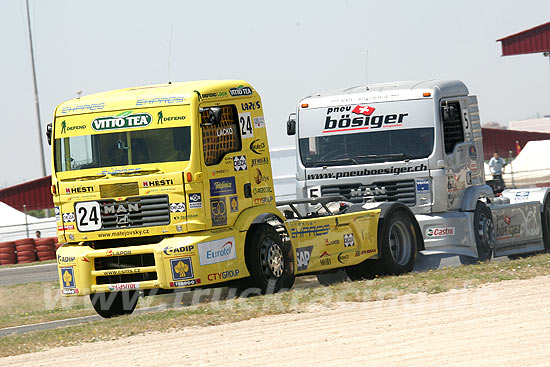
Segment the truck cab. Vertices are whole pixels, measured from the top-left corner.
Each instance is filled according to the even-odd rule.
[[[312,95],[300,100],[288,123],[288,134],[296,136],[297,152],[297,197],[302,198],[322,197],[341,195],[351,202],[368,202],[372,207],[381,202],[399,202],[408,206],[415,214],[423,234],[426,254],[449,253],[462,255],[464,259],[486,259],[495,249],[494,221],[484,208],[495,202],[495,195],[485,181],[482,139],[477,97],[471,94],[463,82],[456,80],[429,80],[386,83],[354,87]],[[541,248],[539,220],[539,236],[537,244],[533,245],[531,234],[516,240],[531,244],[518,251],[533,251]],[[545,194],[540,204],[545,204]]]

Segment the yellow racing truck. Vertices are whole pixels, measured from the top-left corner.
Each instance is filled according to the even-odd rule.
[[[89,296],[96,311],[104,318],[132,313],[139,297],[199,287],[234,286],[242,294],[263,294],[292,288],[295,276],[328,272],[344,267],[352,279],[368,278],[376,274],[396,274],[411,271],[418,251],[423,249],[423,240],[414,216],[406,206],[399,204],[346,203],[337,197],[305,199],[275,204],[270,155],[261,99],[255,90],[245,81],[197,81],[130,88],[95,94],[64,102],[56,108],[53,121],[46,132],[52,148],[52,193],[54,198],[59,241],[62,245],[56,253],[61,291],[64,296]],[[320,209],[302,216],[295,206],[304,202]],[[288,209],[283,213],[276,205],[283,205]]]

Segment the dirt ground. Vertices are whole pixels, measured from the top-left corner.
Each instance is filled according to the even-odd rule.
[[[513,366],[550,366],[550,277],[540,277],[531,280],[502,282],[474,289],[457,290],[435,295],[420,294],[389,300],[365,303],[341,303],[330,307],[318,306],[305,313],[264,317],[236,323],[209,327],[192,328],[177,332],[157,333],[110,341],[53,349],[48,351],[0,359],[1,366],[55,366],[59,365],[128,366],[301,366]]]

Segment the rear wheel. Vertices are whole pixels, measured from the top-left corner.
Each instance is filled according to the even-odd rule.
[[[474,264],[478,262],[488,261],[492,258],[495,244],[494,225],[491,212],[485,203],[478,201],[476,205],[474,216],[474,234],[478,256],[477,258],[468,256],[460,255],[460,262],[465,265]]]
[[[273,227],[267,224],[257,224],[252,226],[248,232],[246,239],[246,243],[245,256],[246,264],[251,276],[249,280],[244,284],[249,287],[254,288],[262,294],[271,293],[276,293],[282,289],[291,287],[294,281],[294,275],[291,270],[287,265],[289,261],[287,258],[282,239]],[[253,290],[243,291],[251,295],[257,293]]]
[[[91,302],[96,312],[103,318],[110,318],[130,314],[133,312],[137,305],[139,294],[135,291],[125,291],[123,292],[101,293],[90,294],[90,298]]]
[[[411,216],[403,210],[399,209],[394,211],[382,221],[383,228],[379,232],[379,244],[381,259],[377,260],[366,260],[359,264],[346,268],[346,271],[351,280],[371,279],[378,275],[396,275],[412,271],[415,263],[417,248],[417,240],[416,231]]]

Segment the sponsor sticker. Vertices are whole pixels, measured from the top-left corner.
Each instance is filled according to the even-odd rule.
[[[63,218],[63,222],[67,223],[70,222],[74,222],[75,220],[75,214],[72,212],[68,213],[63,213],[62,218]]]
[[[314,246],[305,246],[307,247],[298,248],[296,249],[297,269],[299,271],[307,270],[310,260],[313,247]]]
[[[430,191],[430,183],[429,179],[417,179],[416,182],[416,189],[417,193],[429,193]]]
[[[259,117],[254,117],[253,122],[254,120],[254,127],[257,128],[265,128],[265,125],[264,116],[257,116]]]
[[[262,157],[260,158],[253,158],[251,161],[251,163],[252,167],[262,165],[269,164],[269,159],[266,157]]]
[[[208,274],[207,279],[210,281],[214,281],[226,279],[234,278],[238,276],[240,272],[239,269],[233,269],[235,270],[230,270]]]
[[[189,209],[198,209],[202,208],[202,197],[201,193],[194,193],[188,195],[189,205]]]
[[[163,253],[168,256],[177,255],[181,255],[185,253],[189,253],[193,251],[196,247],[193,245],[185,245],[187,246],[182,246],[174,248],[168,246],[164,248]]]
[[[60,208],[59,206],[55,206],[54,208],[56,221],[57,222],[61,221]]]
[[[237,156],[233,157],[234,169],[234,171],[243,171],[247,170],[247,163],[246,156],[244,155],[240,156]]]
[[[181,212],[185,212],[185,208],[186,209],[185,203],[181,202],[179,203],[171,203],[170,206],[170,212],[174,213]]]
[[[69,294],[77,294],[79,293],[79,289],[75,288],[71,289],[64,289],[62,290],[62,294],[68,295]]]
[[[230,211],[233,212],[237,212],[239,211],[238,200],[238,196],[233,196],[229,198],[230,207]]]
[[[235,237],[222,238],[224,239],[215,240],[198,244],[199,260],[201,266],[224,262],[231,260],[236,259]]]
[[[236,186],[234,177],[223,177],[225,178],[209,179],[210,185],[210,196],[215,197],[215,196],[234,195],[236,194]]]
[[[436,227],[434,228],[428,228],[426,231],[426,236],[429,237],[435,237],[454,236],[455,234],[455,227]]]
[[[75,288],[75,283],[74,268],[72,267],[62,267],[61,270],[61,278],[63,286],[64,289],[68,289]]]
[[[199,278],[197,279],[193,279],[184,281],[180,281],[170,282],[170,287],[181,287],[193,285],[196,285],[201,283],[201,279]]]
[[[172,274],[173,280],[185,280],[190,279],[194,277],[193,272],[192,261],[190,257],[185,257],[183,258],[170,259],[170,263]]]
[[[249,87],[244,87],[243,85],[237,86],[239,87],[229,89],[229,94],[234,97],[237,96],[242,96],[251,95],[252,93],[252,89]]]
[[[135,283],[120,283],[110,284],[106,287],[111,291],[115,291],[132,290],[136,290],[140,288],[139,283],[133,282]]]
[[[529,191],[519,191],[515,193],[515,200],[518,201],[527,201],[530,193]]]
[[[260,109],[260,101],[257,101],[253,102],[249,102],[241,103],[241,109],[244,111],[246,111]]]
[[[351,255],[342,252],[341,254],[340,252],[337,258],[338,262],[343,264],[347,262],[349,260],[350,256]]]
[[[152,116],[147,113],[138,113],[132,114],[133,111],[126,111],[114,116],[103,117],[94,119],[91,124],[93,129],[97,131],[131,128],[137,127],[139,128],[147,126],[152,122]]]
[[[266,144],[259,139],[255,139],[250,143],[249,147],[252,152],[259,155],[263,155],[265,153],[266,149]]]
[[[344,234],[344,247],[351,247],[355,246],[354,237],[353,233],[348,233],[350,234]]]
[[[325,251],[321,254],[320,259],[320,261],[321,265],[326,266],[331,265],[331,255],[326,251]]]
[[[471,160],[476,160],[477,158],[477,153],[476,149],[474,145],[471,145],[469,149],[469,155]]]
[[[226,197],[220,198],[214,198],[210,199],[211,217],[213,226],[219,226],[227,224],[227,218]]]
[[[292,238],[295,238],[299,236],[302,237],[306,236],[307,237],[314,237],[328,234],[330,226],[330,224],[318,225],[313,225],[303,224],[299,223],[296,227],[290,228]]]

